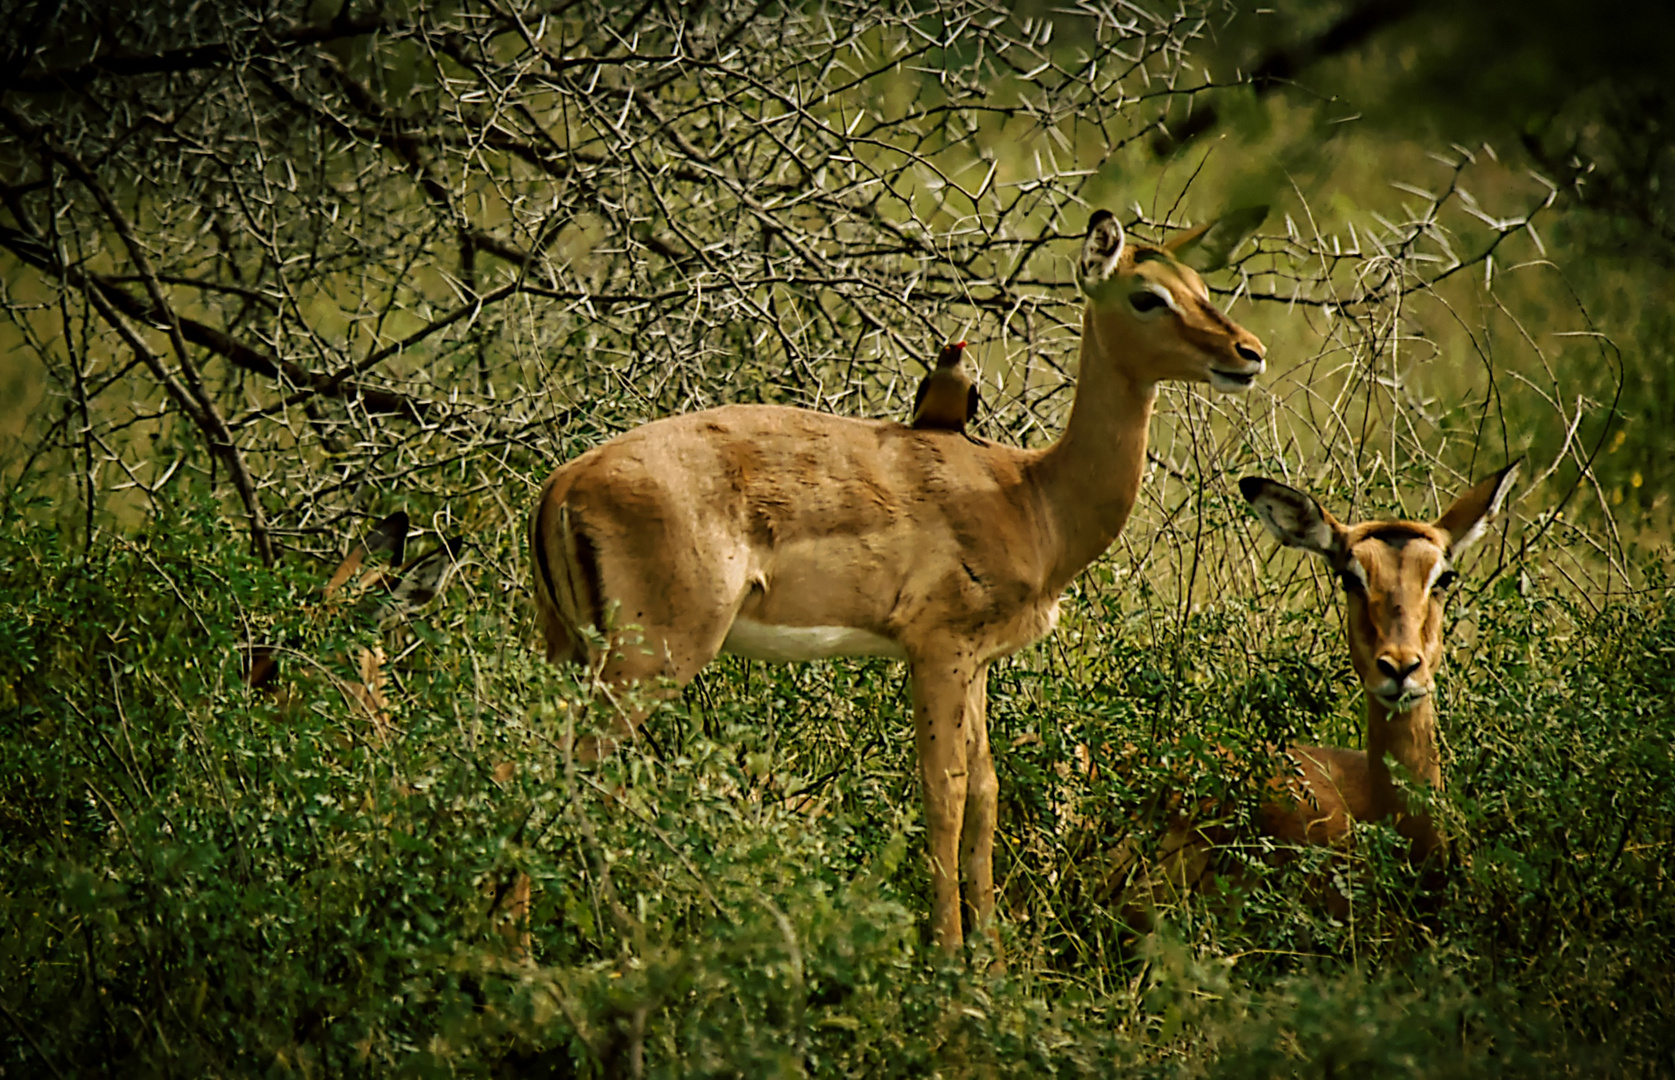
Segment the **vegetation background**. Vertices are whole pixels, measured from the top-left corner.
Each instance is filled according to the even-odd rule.
[[[21,1075],[825,1075],[1663,1075],[1673,1070],[1675,605],[1668,594],[1675,111],[1664,74],[1675,18],[1663,5],[1619,6],[1609,23],[1561,2],[1007,5],[966,0],[914,4],[226,3],[0,2],[0,397],[0,1021],[0,1065]],[[1059,631],[995,671],[990,712],[1002,775],[1005,974],[922,941],[925,876],[901,669],[878,660],[779,668],[724,659],[654,718],[643,743],[584,773],[559,748],[598,708],[584,676],[537,660],[521,528],[536,487],[557,460],[650,417],[725,401],[769,401],[896,418],[943,339],[968,338],[985,383],[984,436],[1035,445],[1053,437],[1070,403],[1079,308],[1069,268],[1090,209],[1106,205],[1142,237],[1260,205],[1266,223],[1208,278],[1222,303],[1269,344],[1270,373],[1243,399],[1166,391],[1141,506],[1121,541],[1074,586]],[[1258,842],[1228,845],[1222,881],[1138,917],[1112,877],[1115,852],[1155,853],[1161,791],[1217,797],[1243,823],[1276,740],[1357,745],[1361,705],[1328,576],[1263,539],[1232,486],[1253,472],[1305,485],[1341,515],[1432,515],[1471,479],[1523,454],[1528,480],[1452,602],[1442,700],[1453,864],[1439,882],[1408,867],[1387,827],[1358,828],[1353,852],[1274,861]],[[463,537],[464,560],[438,599],[410,618],[322,598],[322,582],[376,519],[404,508],[427,546]],[[531,962],[509,956],[484,899],[516,868],[535,880]],[[374,723],[355,690],[358,648],[385,648],[388,710]],[[1324,875],[1353,902],[1341,920],[1306,899]],[[256,655],[279,657],[278,692],[245,688]]]

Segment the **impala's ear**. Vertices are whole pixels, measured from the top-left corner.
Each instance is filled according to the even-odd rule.
[[[1210,222],[1176,235],[1162,245],[1165,250],[1180,261],[1203,273],[1221,269],[1227,265],[1234,250],[1264,222],[1270,209],[1266,204],[1235,209]]]
[[[1081,288],[1089,294],[1114,274],[1124,251],[1125,239],[1121,225],[1109,211],[1101,209],[1092,213],[1078,266]]]
[[[1268,530],[1284,545],[1304,549],[1334,560],[1340,557],[1344,551],[1343,527],[1308,494],[1267,478],[1247,477],[1239,481],[1240,492],[1252,506]]]
[[[1481,481],[1459,497],[1433,524],[1446,533],[1450,536],[1449,552],[1450,558],[1461,554],[1481,537],[1498,513],[1521,464],[1521,459],[1511,463],[1495,474]]]
[[[363,542],[369,552],[389,552],[391,564],[400,565],[404,559],[405,544],[410,526],[409,516],[403,511],[397,510],[381,520]]]
[[[367,554],[389,552],[391,565],[399,565],[404,555],[405,543],[410,524],[407,513],[398,510],[382,519],[352,551],[337,568],[324,587],[323,594],[327,599],[331,598],[361,569]]]
[[[376,618],[380,628],[407,616],[432,600],[443,590],[465,555],[466,543],[462,537],[448,536],[442,539],[441,546],[409,562],[400,569],[398,578],[379,605]]]

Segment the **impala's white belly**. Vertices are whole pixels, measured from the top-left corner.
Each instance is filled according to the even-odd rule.
[[[804,661],[845,656],[881,656],[905,660],[906,654],[900,644],[891,639],[869,631],[843,626],[789,626],[763,623],[739,616],[735,620],[722,645],[722,651],[751,659],[780,662]]]

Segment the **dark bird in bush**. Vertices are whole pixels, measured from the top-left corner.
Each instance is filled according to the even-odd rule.
[[[947,345],[941,350],[933,370],[924,377],[917,390],[911,424],[913,428],[964,432],[967,424],[974,419],[980,405],[980,394],[974,381],[964,369],[962,361],[966,342],[958,341]]]

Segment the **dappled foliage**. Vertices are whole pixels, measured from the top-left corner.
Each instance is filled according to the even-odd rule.
[[[624,1072],[635,1059],[653,1075],[907,1074],[984,1068],[1012,1074],[1251,1075],[1357,1067],[1445,1076],[1669,1066],[1675,935],[1675,769],[1664,716],[1675,687],[1675,606],[1628,597],[1595,614],[1508,577],[1454,614],[1477,625],[1476,647],[1454,652],[1443,717],[1453,752],[1443,807],[1459,850],[1443,884],[1425,885],[1384,826],[1363,828],[1353,854],[1275,865],[1252,852],[1244,891],[1204,890],[1163,914],[1161,937],[1136,938],[1114,903],[1077,878],[1094,856],[1086,838],[1124,829],[1152,770],[1246,798],[1254,789],[1217,759],[1193,760],[1195,740],[1260,750],[1245,710],[1285,699],[1298,735],[1331,728],[1354,708],[1331,628],[1234,607],[1199,625],[1181,655],[1146,634],[1114,595],[1083,598],[1104,616],[1064,669],[1001,679],[991,705],[1007,803],[1001,824],[1010,974],[990,977],[922,947],[920,828],[896,672],[883,662],[806,669],[721,664],[651,722],[651,739],[588,772],[565,760],[560,735],[590,715],[587,689],[500,632],[523,621],[506,598],[440,604],[413,620],[395,708],[401,738],[381,746],[341,688],[340,649],[372,631],[355,617],[298,619],[312,582],[278,578],[235,550],[200,506],[86,559],[11,514],[0,537],[0,820],[5,821],[6,947],[0,958],[6,1068],[59,1074],[397,1070]],[[241,687],[237,642],[287,620],[326,664],[301,670],[283,702]],[[516,962],[489,923],[487,896],[509,866],[535,877],[535,964]],[[1097,780],[1066,768],[1078,743],[1155,746],[1162,714],[1187,758]],[[1344,923],[1299,898],[1316,872],[1332,874],[1356,903]],[[1243,635],[1267,626],[1264,652],[1228,663]]]

